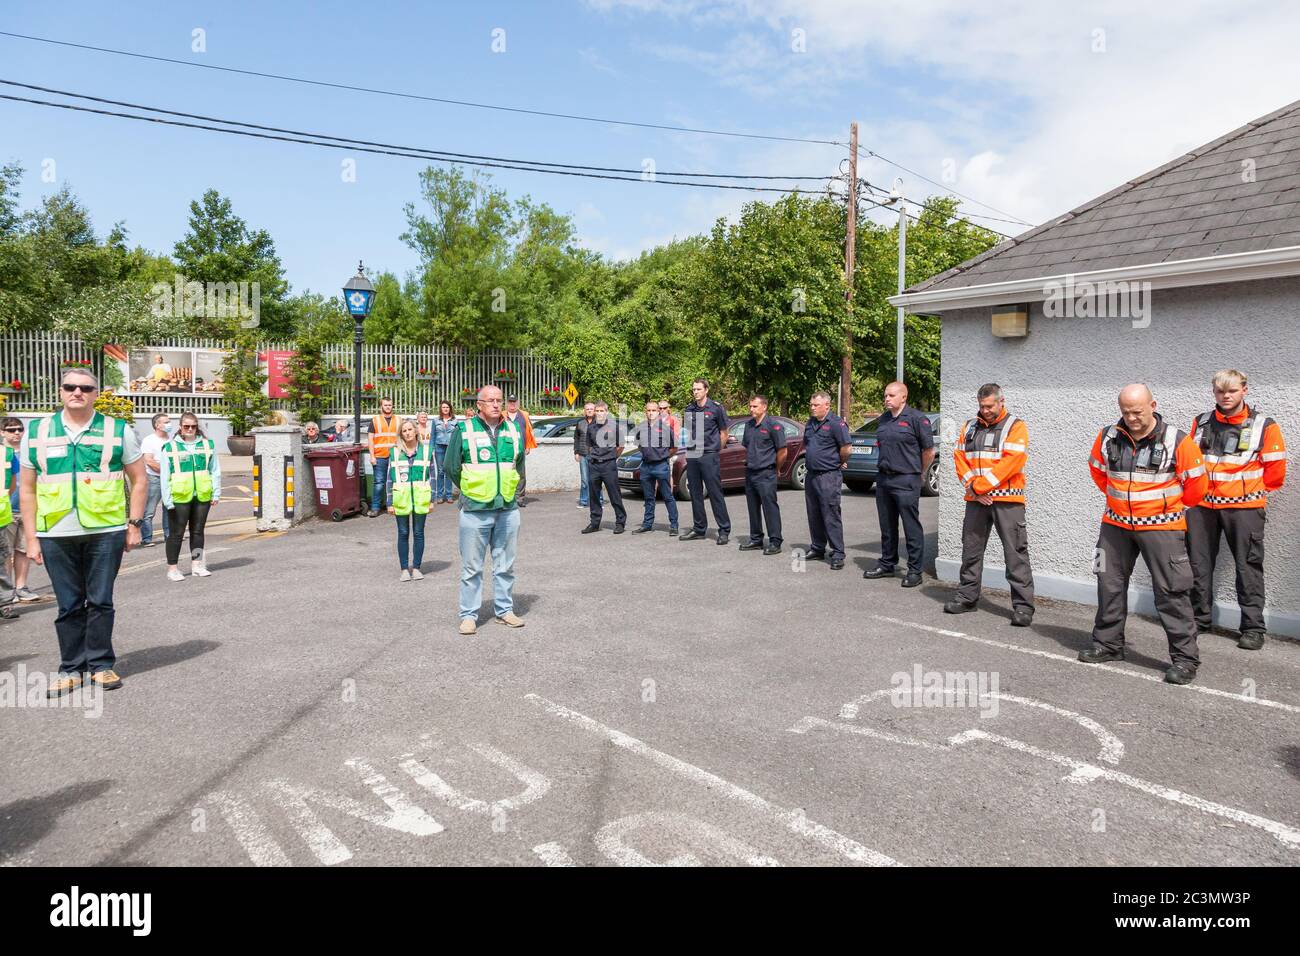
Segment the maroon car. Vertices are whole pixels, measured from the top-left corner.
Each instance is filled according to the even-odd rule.
[[[724,489],[744,489],[746,452],[741,442],[745,428],[752,419],[748,414],[740,419],[733,419],[728,430],[727,444],[720,452],[720,477]],[[803,424],[782,416],[768,415],[769,419],[780,424],[785,433],[787,453],[784,466],[778,475],[778,483],[803,490],[806,475],[806,467],[803,451]],[[638,448],[627,452],[618,459],[618,472],[621,490],[626,494],[641,495],[640,476],[641,454]],[[678,499],[690,500],[686,473],[686,455],[679,453],[673,462],[672,483]]]

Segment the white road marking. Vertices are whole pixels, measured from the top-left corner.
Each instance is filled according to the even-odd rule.
[[[525,695],[525,699],[543,708],[553,715],[569,721],[608,740],[615,745],[638,755],[674,773],[766,815],[781,825],[852,861],[873,866],[898,866],[898,862],[883,853],[870,849],[832,829],[816,823],[796,810],[786,810],[712,773],[652,748],[640,740],[606,726],[589,717],[531,693]]]
[[[536,855],[549,867],[572,867],[576,865],[565,849],[559,843],[549,842],[533,847],[532,852]]]
[[[751,866],[781,866],[778,861],[733,837],[714,825],[685,814],[653,811],[626,816],[606,824],[596,833],[595,840],[598,849],[610,861],[625,867],[682,866],[697,867],[702,865],[698,857],[689,852],[671,858],[664,863],[655,862],[627,844],[626,837],[634,831],[651,826],[666,830],[685,840],[691,840],[711,849],[716,853],[739,861]]]
[[[1104,663],[1098,664],[1085,664],[1070,656],[976,636],[965,633],[880,615],[872,615],[877,620],[1002,649],[1063,662],[1096,670],[1101,670],[1133,678],[1164,684],[1162,677]],[[1285,703],[1265,698],[1229,692],[1199,684],[1182,685],[1178,690],[1185,690],[1294,713],[1300,713],[1300,706]]]
[[[542,774],[529,768],[493,747],[483,744],[470,744],[469,748],[514,776],[525,785],[525,789],[517,795],[490,802],[470,797],[448,783],[409,754],[398,766],[416,781],[452,808],[492,816],[507,811],[511,811],[542,798],[550,789],[550,781]]]
[[[274,800],[284,811],[297,832],[322,864],[331,865],[344,862],[352,857],[351,852],[310,807],[313,803],[348,815],[364,822],[416,836],[434,835],[443,831],[442,825],[406,798],[404,794],[363,760],[357,758],[344,762],[362,774],[364,783],[388,806],[387,813],[349,797],[281,780],[268,781],[265,785],[271,792]]]
[[[215,792],[208,795],[207,800],[217,804],[223,817],[255,866],[263,867],[278,866],[292,866],[291,861],[266,828],[257,812],[248,802],[233,794],[222,792]]]
[[[971,729],[953,735],[943,745],[863,726],[808,716],[788,730],[801,734],[815,728],[868,737],[926,750],[950,750],[973,741],[986,741],[1069,768],[1071,772],[1065,779],[1071,783],[1083,784],[1100,779],[1116,782],[1149,795],[1266,831],[1291,849],[1300,849],[1300,830],[1283,823],[1210,801],[1182,791],[1135,777],[1107,767],[1102,767],[1017,740],[978,729]],[[862,702],[888,695],[892,689],[886,689],[857,699]],[[1027,699],[1018,699],[1019,703],[1039,704]],[[842,717],[851,704],[841,710]],[[1103,758],[1107,751],[1103,745]]]
[[[1096,721],[1083,715],[1038,700],[996,692],[981,694],[981,699],[985,698],[1002,700],[1042,709],[1074,721],[1094,735],[1101,745],[1098,759],[1113,764],[1117,764],[1124,754],[1124,746],[1121,740]],[[892,688],[870,692],[842,706],[839,717],[849,720],[856,719],[861,706],[883,697],[892,697],[895,692]],[[945,689],[943,693],[950,696],[956,691]]]

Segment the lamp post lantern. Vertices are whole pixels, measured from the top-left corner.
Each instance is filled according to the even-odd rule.
[[[357,274],[348,280],[343,289],[344,303],[354,320],[354,440],[360,444],[361,428],[362,352],[364,337],[364,320],[371,310],[375,293],[374,286],[365,275],[363,263],[359,262]]]

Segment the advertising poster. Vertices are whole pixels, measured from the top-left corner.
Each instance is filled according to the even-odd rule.
[[[123,371],[128,384],[128,394],[204,395],[220,394],[222,390],[221,369],[228,353],[220,350],[157,347],[131,350],[126,354]]]

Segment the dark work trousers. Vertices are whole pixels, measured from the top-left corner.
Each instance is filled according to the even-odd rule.
[[[746,470],[745,489],[749,519],[749,538],[751,543],[759,545],[764,544],[764,530],[765,524],[770,545],[778,547],[783,543],[781,519],[777,495],[778,485],[775,467],[756,471]]]
[[[168,565],[176,565],[180,554],[182,539],[188,526],[190,538],[191,557],[204,548],[206,522],[212,502],[203,502],[192,500],[186,503],[177,503],[168,516],[169,521],[168,534],[166,541],[166,556]]]
[[[1168,639],[1171,662],[1196,670],[1199,665],[1196,623],[1191,605],[1192,572],[1186,549],[1185,532],[1180,530],[1131,531],[1106,523],[1102,523],[1094,564],[1098,585],[1098,607],[1092,637],[1098,646],[1116,652],[1124,646],[1129,582],[1139,553],[1150,571],[1156,608]]]
[[[617,461],[613,459],[603,462],[589,459],[589,499],[590,521],[591,525],[599,525],[603,515],[602,494],[601,489],[603,485],[615,513],[616,525],[624,525],[626,521],[626,511],[622,500],[617,471]]]
[[[919,515],[920,474],[890,474],[880,473],[874,490],[881,536],[881,555],[879,562],[881,567],[892,570],[898,565],[898,523],[901,518],[906,541],[908,573],[920,574],[922,569],[924,534]]]
[[[521,500],[525,497],[526,489],[526,465],[527,453],[525,453],[518,469],[519,481],[516,490],[516,499]]]
[[[843,560],[845,556],[841,515],[841,490],[843,475],[841,470],[819,472],[808,471],[805,482],[805,500],[811,540],[810,553],[825,554],[829,545],[829,557]]]
[[[94,673],[113,668],[116,658],[111,642],[115,616],[113,592],[125,545],[125,530],[65,537],[41,537],[40,544],[45,568],[50,578],[58,606],[55,624],[61,655],[60,672],[65,674]]]
[[[692,509],[693,531],[703,535],[707,528],[707,518],[705,510],[705,496],[707,492],[719,533],[730,533],[731,525],[720,477],[720,463],[718,453],[714,452],[688,458],[686,468],[687,479]]]
[[[1211,626],[1215,591],[1213,578],[1222,535],[1226,538],[1236,569],[1236,591],[1240,612],[1240,632],[1265,632],[1264,536],[1266,521],[1266,508],[1211,509],[1198,506],[1187,510],[1187,546],[1194,578],[1192,598],[1197,623],[1203,629]]]
[[[980,596],[983,563],[991,528],[995,528],[1002,543],[1006,578],[1011,591],[1013,607],[1034,610],[1033,578],[1029,558],[1025,506],[1021,503],[1007,502],[987,505],[968,500],[965,510],[962,532],[962,559],[957,599],[966,604],[975,604]]]

